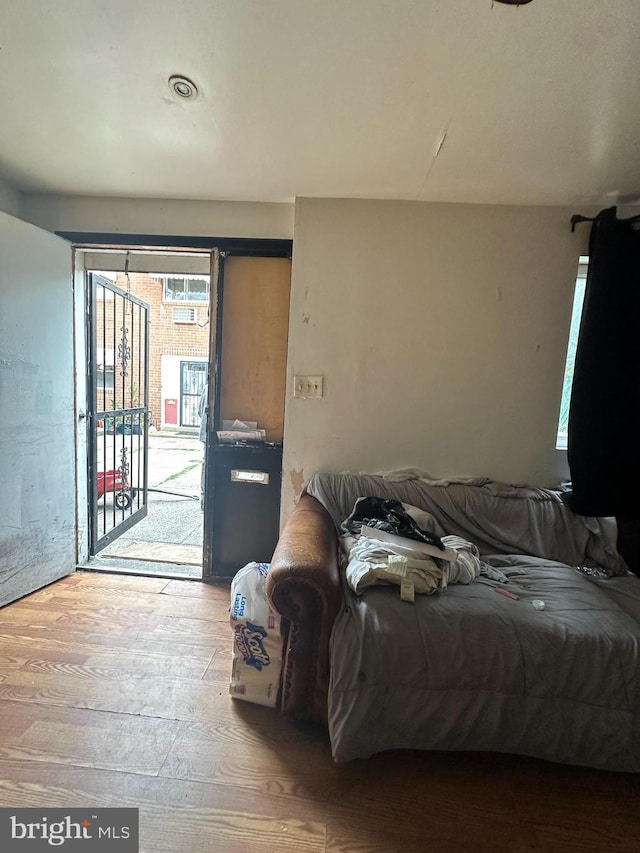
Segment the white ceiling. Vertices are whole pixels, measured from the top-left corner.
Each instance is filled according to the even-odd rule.
[[[22,190],[89,195],[281,201],[300,196],[359,197],[540,204],[622,202],[640,196],[640,0],[538,0],[519,8],[481,0],[89,0],[0,0],[0,175]],[[194,103],[179,103],[169,92],[166,79],[177,72],[193,78],[203,93]]]

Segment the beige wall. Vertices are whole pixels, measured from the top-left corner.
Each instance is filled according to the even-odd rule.
[[[551,486],[568,476],[566,453],[554,449],[575,276],[579,255],[587,250],[588,225],[571,234],[569,218],[576,211],[563,208],[483,206],[379,201],[299,199],[296,203],[283,482],[283,517],[289,513],[304,481],[316,470],[379,471],[412,466],[436,475],[485,475],[504,480]],[[318,400],[292,399],[292,373],[324,374],[325,398]]]
[[[293,235],[294,205],[285,203],[267,203],[92,197],[27,194],[24,198],[24,218],[40,227],[50,231],[77,231],[110,233],[157,234],[216,237],[276,238],[290,239]]]
[[[16,217],[21,217],[23,209],[23,196],[19,191],[0,178],[0,211]]]

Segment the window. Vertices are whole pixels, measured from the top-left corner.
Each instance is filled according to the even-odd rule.
[[[569,408],[575,361],[585,290],[588,262],[588,256],[580,256],[575,288],[571,321],[566,361],[557,436],[556,449],[561,450],[567,450]]]
[[[108,349],[104,348],[98,349],[96,360],[96,381],[98,391],[114,390],[115,385],[116,351],[112,349]]]
[[[98,390],[103,391],[115,389],[115,370],[113,365],[98,365],[97,370],[97,382]]]
[[[163,276],[163,301],[194,302],[202,302],[207,303],[209,300],[209,276]]]

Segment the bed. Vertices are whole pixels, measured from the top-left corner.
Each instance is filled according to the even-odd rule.
[[[302,499],[283,530],[267,579],[269,594],[287,629],[280,705],[287,714],[327,723],[334,760],[343,762],[391,749],[476,750],[516,753],[561,762],[635,772],[640,771],[640,681],[637,668],[640,633],[640,583],[617,551],[615,521],[575,516],[563,502],[560,492],[498,483],[491,480],[434,480],[418,472],[395,472],[389,475],[318,473],[309,480]],[[501,582],[482,575],[468,585],[452,585],[433,595],[417,595],[413,603],[402,601],[395,586],[374,586],[358,596],[347,585],[338,546],[342,525],[358,498],[369,495],[397,499],[431,514],[439,535],[453,534],[477,544],[482,564],[503,573]]]

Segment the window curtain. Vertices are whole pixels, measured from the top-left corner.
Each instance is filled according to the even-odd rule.
[[[629,519],[640,519],[640,216],[620,220],[614,207],[600,212],[593,223],[589,243],[589,261],[582,317],[576,355],[568,424],[568,456],[572,486],[565,499],[576,514],[591,516],[616,516]]]

